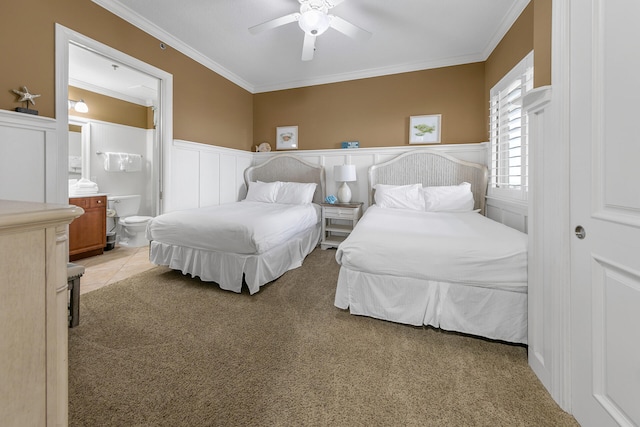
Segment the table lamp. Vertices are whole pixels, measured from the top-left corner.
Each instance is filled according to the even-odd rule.
[[[338,201],[341,203],[349,203],[351,199],[351,191],[347,183],[347,182],[351,182],[356,181],[356,169],[355,165],[335,165],[334,168],[334,180],[337,182],[342,182],[342,184],[339,188],[337,193]]]

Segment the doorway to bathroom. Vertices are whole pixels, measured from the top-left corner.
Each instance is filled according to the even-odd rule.
[[[61,141],[69,140],[69,144],[62,144],[59,154],[62,162],[69,160],[68,176],[60,177],[60,185],[68,185],[68,181],[72,176],[85,178],[97,183],[101,193],[120,194],[142,194],[141,214],[153,216],[163,213],[163,181],[166,158],[162,153],[172,145],[172,75],[155,67],[58,24],[56,28],[56,111],[58,135]],[[133,170],[106,170],[105,153],[123,153],[142,160],[140,167]],[[100,119],[92,118],[92,113],[76,113],[71,104],[81,100],[70,96],[78,97],[85,96],[102,103]],[[146,126],[128,122],[133,114],[125,114],[123,120],[117,119],[121,107],[117,106],[117,102],[146,110]],[[105,115],[105,108],[110,109],[112,113]],[[86,101],[89,112],[93,107]]]

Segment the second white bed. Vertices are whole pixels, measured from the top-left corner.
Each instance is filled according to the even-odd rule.
[[[341,267],[336,292],[335,305],[352,313],[412,325],[424,325],[517,343],[527,343],[527,276],[527,236],[474,212],[455,213],[421,212],[372,206],[368,209],[356,228],[337,250],[336,258]]]

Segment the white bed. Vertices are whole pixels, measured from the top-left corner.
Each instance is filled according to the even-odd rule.
[[[374,189],[379,184],[390,186],[406,186],[414,183],[421,187],[455,188],[462,182],[470,182],[473,199],[468,208],[428,211],[420,206],[408,209],[386,207],[384,202],[369,207],[353,231],[337,249],[336,260],[341,264],[334,305],[352,313],[412,325],[426,325],[503,341],[527,344],[527,238],[525,234],[489,219],[483,215],[487,176],[486,166],[461,161],[449,156],[423,149],[404,154],[388,162],[372,166],[369,172],[371,203],[375,200]]]
[[[222,289],[240,292],[245,282],[250,294],[258,292],[261,286],[278,278],[287,271],[301,266],[304,259],[317,245],[321,234],[320,210],[319,203],[323,202],[325,183],[325,173],[322,167],[307,162],[291,154],[281,154],[271,158],[263,163],[245,170],[244,177],[248,192],[246,200],[207,207],[166,213],[153,219],[147,227],[147,237],[150,241],[150,259],[153,263],[166,266],[206,281],[216,282]]]

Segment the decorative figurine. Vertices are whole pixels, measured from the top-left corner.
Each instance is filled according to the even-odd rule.
[[[38,115],[38,111],[33,109],[29,109],[29,102],[35,105],[34,99],[41,96],[40,94],[30,94],[26,86],[22,86],[23,91],[12,89],[13,92],[21,97],[17,102],[25,102],[27,108],[17,107],[15,111],[34,115]]]
[[[337,198],[333,195],[327,195],[325,199],[325,203],[331,204],[335,204],[337,202]]]

